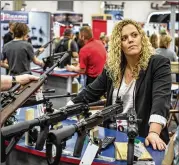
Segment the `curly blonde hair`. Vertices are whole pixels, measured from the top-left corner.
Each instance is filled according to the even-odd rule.
[[[168,35],[161,35],[160,38],[159,47],[162,48],[166,48],[167,49],[172,40],[172,38]]]
[[[142,48],[139,61],[138,62],[133,69],[132,73],[134,78],[137,79],[138,79],[139,74],[140,70],[146,70],[150,57],[154,54],[152,46],[147,36],[138,23],[134,21],[129,19],[125,19],[117,23],[113,29],[112,33],[110,38],[109,45],[108,59],[105,67],[109,75],[113,82],[113,86],[116,88],[119,87],[122,77],[122,70],[124,70],[126,64],[123,63],[127,63],[127,62],[123,52],[122,54],[121,43],[122,31],[123,27],[129,24],[131,24],[135,26],[141,36],[142,46]]]

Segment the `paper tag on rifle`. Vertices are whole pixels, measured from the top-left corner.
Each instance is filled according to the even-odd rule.
[[[134,147],[134,155],[139,158],[139,156],[140,158],[143,153],[145,151],[143,146],[140,140],[136,139],[135,138]]]
[[[133,165],[156,165],[154,161],[141,161],[141,160],[136,162],[134,161]]]
[[[99,148],[98,146],[90,142],[89,142],[84,154],[80,162],[80,165],[91,165],[94,159]]]

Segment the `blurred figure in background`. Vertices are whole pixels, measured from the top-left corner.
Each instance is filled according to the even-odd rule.
[[[60,40],[58,44],[56,45],[55,50],[54,52],[57,53],[69,51],[71,52],[69,58],[66,59],[63,63],[62,65],[61,63],[61,68],[63,68],[67,65],[71,65],[71,61],[72,57],[77,58],[78,56],[78,48],[77,44],[73,39],[73,31],[71,29],[67,28],[68,29],[65,29],[64,33],[64,37],[61,39]]]
[[[158,48],[158,43],[159,43],[158,39],[158,35],[154,33],[154,35],[153,33],[150,37],[150,43],[151,43],[153,48],[156,49]]]
[[[13,34],[13,30],[15,23],[16,22],[9,22],[9,32],[4,35],[3,39],[3,43],[4,45],[13,40],[14,38]],[[4,63],[0,62],[2,63],[0,65],[6,69],[6,74],[8,74],[9,70],[8,71],[8,66],[7,61]]]
[[[108,35],[107,37],[106,35],[105,39],[106,45],[105,49],[106,47],[106,51],[108,51],[108,47],[109,41],[110,40]]]
[[[178,61],[178,58],[176,54],[173,50],[170,49],[170,44],[172,40],[172,38],[168,35],[161,35],[160,38],[159,44],[159,48],[156,49],[156,53],[157,55],[161,55],[167,57],[171,62]],[[172,82],[176,82],[176,74],[172,74]]]
[[[14,36],[13,35],[13,30],[15,23],[16,22],[9,22],[9,32],[4,35],[3,40],[4,45],[13,40]]]
[[[179,57],[179,37],[176,37],[175,40],[175,51],[177,56]]]
[[[99,38],[102,43],[104,46],[107,52],[108,49],[108,47],[109,37],[103,32],[101,32],[100,37],[101,38]]]
[[[67,65],[66,69],[70,71],[85,73],[87,77],[85,85],[87,85],[93,82],[99,74],[101,74],[102,71],[106,60],[107,53],[103,45],[99,40],[95,40],[93,37],[92,29],[88,26],[83,26],[80,30],[80,39],[83,41],[84,45],[81,49],[79,53],[79,64],[76,66],[71,65]]]
[[[104,32],[101,32],[100,35],[99,40],[100,38],[100,40],[105,47],[106,44],[106,39],[105,41],[106,36]]]
[[[78,53],[83,46],[84,46],[83,42],[80,38],[79,36],[79,32],[77,32],[76,31],[74,40],[77,44],[78,48]]]
[[[43,61],[38,59],[34,54],[34,51],[32,45],[26,41],[27,36],[29,31],[29,29],[27,25],[23,23],[16,23],[13,30],[14,34],[14,39],[8,43],[4,46],[2,54],[3,54],[3,62],[6,61],[8,62],[9,68],[9,74],[12,75],[28,74],[32,74],[31,73],[30,65],[31,61],[35,64],[40,66],[43,67],[44,65]]]
[[[159,43],[159,48],[156,49],[156,54],[158,54],[166,57],[170,59],[170,61],[177,61],[177,56],[175,52],[170,49],[170,44],[172,40],[172,38],[168,35],[161,35],[159,39],[160,40]]]

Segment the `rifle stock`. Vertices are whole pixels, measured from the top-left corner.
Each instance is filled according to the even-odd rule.
[[[21,94],[17,97],[16,98],[11,104],[9,104],[2,109],[0,113],[1,119],[1,123],[0,121],[1,127],[2,127],[5,122],[12,113],[20,107],[22,106],[29,97],[30,96],[42,85],[44,81],[42,81],[46,79],[44,78],[43,80],[35,81],[32,82],[28,84],[24,87],[24,89]]]
[[[40,88],[40,87],[44,82],[47,77],[47,76],[53,69],[64,61],[69,55],[70,54],[66,53],[62,56],[62,58],[58,60],[57,61],[53,66],[43,73],[38,81],[33,81],[26,85],[25,85],[23,89],[19,92],[14,101],[7,105],[3,108],[2,109],[0,113],[1,119],[0,123],[2,127],[5,122],[12,114],[16,110],[24,104],[28,99],[36,90]]]

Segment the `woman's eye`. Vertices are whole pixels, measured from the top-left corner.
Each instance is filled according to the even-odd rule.
[[[133,33],[132,35],[135,39],[138,35],[137,33]]]
[[[122,41],[126,41],[127,40],[127,36],[123,36],[125,37],[122,37]]]

